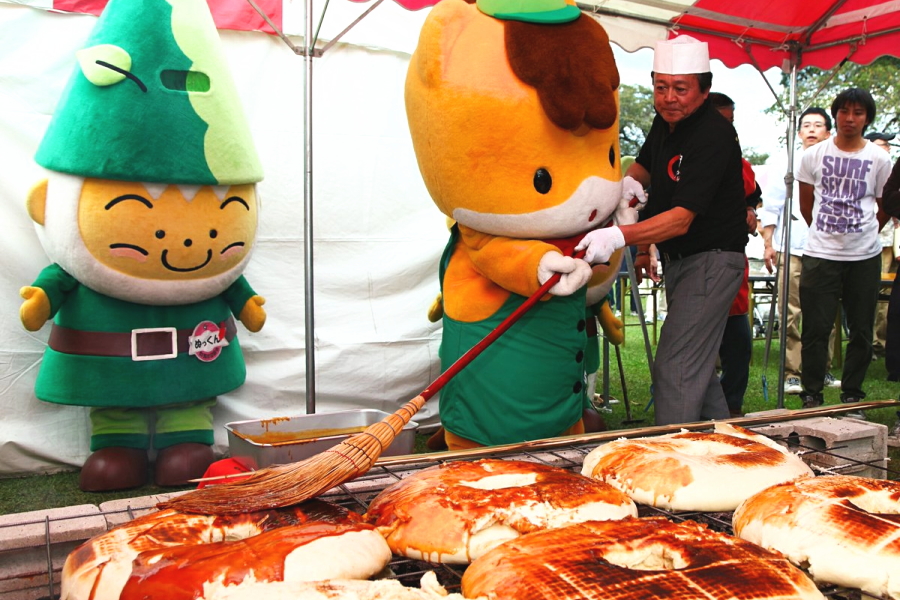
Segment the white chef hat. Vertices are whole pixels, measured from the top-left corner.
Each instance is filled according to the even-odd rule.
[[[687,35],[682,35],[671,39],[656,42],[654,56],[653,69],[654,73],[669,74],[686,74],[705,73],[710,71],[708,44]]]

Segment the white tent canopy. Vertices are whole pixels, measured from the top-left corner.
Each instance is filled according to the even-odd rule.
[[[387,2],[316,61],[315,192],[317,412],[368,407],[392,412],[438,377],[439,326],[427,322],[426,311],[438,291],[437,264],[447,238],[445,219],[431,202],[418,171],[408,133],[402,97],[406,67],[424,15]],[[0,1],[0,213],[7,228],[2,237],[4,311],[0,312],[0,416],[0,477],[81,466],[88,453],[88,409],[44,403],[36,399],[32,389],[50,328],[26,333],[18,320],[19,288],[30,284],[48,261],[23,206],[28,189],[44,175],[32,158],[74,64],[73,52],[81,47],[96,19],[88,15],[61,14]],[[249,369],[246,385],[221,397],[217,411],[217,445],[224,450],[226,421],[305,414],[302,182],[302,61],[278,37],[256,32],[220,31],[226,52],[266,174],[259,186],[262,206],[257,246],[245,276],[267,302],[268,322],[260,334],[238,331]],[[327,15],[322,35],[334,35],[365,8],[347,3]],[[437,402],[432,400],[417,416],[417,422],[430,423],[436,420]]]
[[[444,219],[431,202],[418,174],[401,101],[406,67],[426,11],[408,11],[393,2],[377,0],[381,4],[315,62],[313,141],[315,159],[314,200],[316,390],[318,412],[364,407],[393,411],[438,376],[439,327],[426,321],[425,312],[437,291],[437,262],[446,239]],[[0,314],[0,364],[5,365],[0,391],[0,476],[79,466],[88,454],[87,409],[46,404],[35,399],[32,388],[50,327],[33,334],[24,331],[18,321],[19,287],[30,284],[47,261],[23,207],[26,192],[43,174],[32,158],[74,63],[73,55],[91,30],[95,17],[47,12],[20,3],[51,8],[55,0],[0,0],[0,205],[8,230],[3,238],[5,311]],[[220,32],[267,176],[259,187],[263,205],[256,252],[245,275],[267,300],[268,322],[262,333],[239,332],[248,365],[247,384],[220,398],[217,422],[305,413],[303,204],[304,192],[303,61],[275,36],[254,32]],[[864,64],[897,48],[899,0],[808,0],[804,2],[705,0],[701,9],[696,0],[592,0],[578,4],[599,19],[615,42],[628,50],[647,47],[679,30],[709,40],[713,54],[730,66],[743,62],[760,66],[814,64],[828,68],[845,58]],[[366,5],[331,2],[317,35],[322,41],[334,38],[367,9]],[[282,30],[295,35],[304,33],[304,2],[283,2]],[[432,400],[415,419],[420,422],[435,422],[437,403]],[[217,427],[217,444],[224,446],[224,429]],[[427,4],[429,0],[401,0],[408,5]]]

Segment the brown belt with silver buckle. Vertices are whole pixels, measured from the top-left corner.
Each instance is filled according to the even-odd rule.
[[[177,355],[172,353],[174,336],[174,347],[178,354],[189,353],[189,339],[194,333],[194,329],[156,328],[149,328],[125,332],[109,332],[80,330],[64,327],[53,323],[48,342],[49,347],[55,351],[67,354],[110,357],[137,357],[141,359],[166,358],[173,358]],[[225,327],[225,339],[230,342],[236,335],[236,325],[233,317],[229,316],[219,327]]]

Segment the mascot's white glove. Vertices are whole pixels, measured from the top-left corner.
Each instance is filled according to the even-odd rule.
[[[619,227],[614,226],[598,229],[588,232],[582,240],[576,245],[575,250],[585,250],[584,260],[591,264],[595,264],[608,262],[613,253],[617,250],[625,246],[625,242],[624,237]]]
[[[551,251],[542,256],[538,266],[538,280],[542,285],[555,274],[561,273],[560,281],[550,288],[549,293],[558,296],[569,296],[586,284],[592,276],[592,270],[589,264],[583,260],[565,256],[556,251]]]
[[[647,204],[647,199],[642,185],[632,177],[626,176],[622,181],[622,197],[616,210],[614,220],[617,225],[628,225],[638,222],[638,211],[642,209]]]

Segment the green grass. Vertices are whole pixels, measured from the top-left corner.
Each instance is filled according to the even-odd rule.
[[[0,514],[5,514],[82,504],[98,504],[110,500],[163,493],[174,489],[148,485],[138,489],[107,493],[85,493],[78,490],[78,472],[69,472],[50,475],[38,475],[22,478],[0,479]],[[610,348],[610,397],[614,400],[602,411],[609,429],[624,429],[653,425],[653,409],[644,410],[650,398],[650,377],[640,327],[627,327],[626,341],[622,349],[622,359],[632,419],[637,422],[626,423],[625,396],[622,390],[614,348]],[[778,365],[779,356],[777,339],[772,345],[767,372],[769,399],[765,401],[762,386],[765,340],[755,340],[749,386],[745,396],[744,409],[746,413],[775,409],[779,382]],[[898,384],[887,382],[883,359],[872,363],[868,371],[865,389],[868,395],[867,400],[895,399],[898,395]],[[867,419],[892,427],[896,420],[896,408],[887,408],[867,411]],[[839,404],[839,390],[825,389],[826,404]],[[891,447],[889,455],[894,469],[900,469],[900,450]],[[785,395],[785,408],[800,408],[798,396]],[[427,436],[419,435],[416,441],[416,452],[426,452],[424,441]],[[602,373],[598,378],[598,393],[602,388]],[[626,323],[637,323],[636,318],[630,317]],[[835,368],[832,372],[840,378],[840,369]]]

